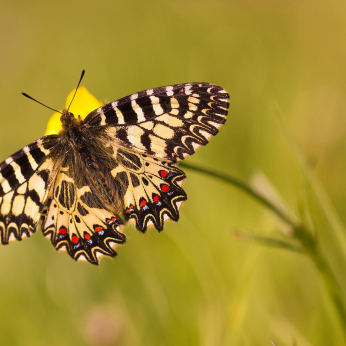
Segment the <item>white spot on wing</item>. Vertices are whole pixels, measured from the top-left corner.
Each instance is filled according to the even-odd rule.
[[[11,189],[11,188],[8,181],[1,175],[1,172],[0,174],[0,181],[2,188],[5,194],[6,193],[12,190]]]
[[[192,142],[192,145],[195,152],[201,145],[196,143],[197,142]]]
[[[21,184],[26,181],[24,177],[21,172],[20,167],[17,163],[13,162],[12,161],[11,165],[14,171],[15,176],[19,182]]]
[[[118,244],[116,242],[110,241],[109,240],[108,245],[113,249],[115,249]]]
[[[208,140],[209,140],[210,136],[211,138],[212,136],[213,135],[203,130],[200,130],[199,132],[202,136]]]
[[[151,121],[147,121],[149,122],[144,122],[140,124],[140,126],[148,130],[152,130],[153,126],[154,128],[154,123]]]
[[[26,192],[27,186],[27,182],[23,184],[17,189],[17,193],[20,194],[24,194]]]
[[[181,208],[184,201],[178,201],[176,204],[178,210],[179,212]]]
[[[131,100],[134,100],[138,98],[138,93],[134,93],[136,94],[132,94],[130,97]]]
[[[159,98],[154,96],[150,96],[150,97],[154,111],[156,115],[160,115],[164,112],[159,102]]]
[[[188,111],[184,114],[184,118],[189,119],[193,117],[194,115],[195,114],[189,111]]]
[[[18,215],[22,214],[24,207],[25,203],[25,199],[23,195],[18,195],[13,199],[12,213],[14,216],[18,216]]]
[[[59,252],[67,252],[67,249],[65,243],[63,246],[58,249]]]
[[[170,101],[171,103],[171,107],[174,108],[179,108],[179,103],[175,97],[172,97]]]
[[[43,143],[42,139],[38,139],[40,140],[37,140],[37,144],[39,148],[44,154],[48,155],[50,152],[50,150],[46,149],[43,147]]]
[[[135,100],[132,100],[131,103],[133,109],[137,115],[138,121],[138,122],[142,122],[146,120],[142,109],[136,102]]]
[[[168,96],[173,96],[174,94],[173,90],[173,86],[167,86],[166,88],[166,92]]]
[[[143,129],[138,126],[130,126],[128,130],[127,137],[127,138],[131,144],[135,146],[136,148],[144,150],[146,149],[143,145],[141,141],[140,137],[145,133]]]
[[[125,123],[123,113],[116,107],[114,107],[114,109],[116,113],[118,120],[118,124],[120,125]]]
[[[46,238],[50,240],[51,240],[52,234],[53,233],[49,233],[45,235]]]
[[[15,237],[14,233],[11,233],[11,234],[8,241],[10,242],[8,243],[10,243],[17,240]]]
[[[208,123],[209,124],[214,127],[217,128],[219,128],[222,124],[217,123],[209,120]]]
[[[190,110],[193,111],[197,111],[198,109],[198,108],[195,104],[191,103],[188,104]]]
[[[30,198],[32,197],[28,197],[26,201],[25,210],[24,208],[24,213],[32,218],[34,218],[38,215],[39,217],[39,206]]]
[[[84,254],[81,254],[78,258],[77,260],[83,262],[88,262],[87,259]]]
[[[165,126],[161,124],[157,124],[154,128],[153,130],[154,134],[162,138],[166,139],[170,139],[174,137],[174,130],[173,130],[167,126]]]
[[[101,120],[100,125],[106,125],[106,117],[102,112],[100,115]]]
[[[38,167],[39,166],[36,162],[32,156],[30,152],[27,152],[26,154],[29,161],[32,169],[35,171]]]
[[[190,102],[197,104],[199,103],[199,99],[198,99],[195,97],[190,96],[187,100]]]
[[[185,87],[185,94],[187,95],[191,95],[192,94],[191,85],[192,84],[186,84]]]

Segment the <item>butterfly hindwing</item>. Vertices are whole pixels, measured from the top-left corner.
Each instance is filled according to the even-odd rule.
[[[144,232],[148,226],[152,225],[159,230],[163,229],[164,221],[168,219],[178,220],[180,203],[186,199],[186,194],[180,185],[185,178],[184,173],[178,169],[175,163],[191,155],[201,146],[207,144],[211,136],[215,135],[221,125],[225,122],[228,109],[228,95],[226,91],[218,86],[207,83],[187,83],[146,90],[115,101],[101,107],[89,114],[85,120],[86,126],[91,126],[95,129],[104,128],[104,132],[107,136],[103,143],[105,147],[110,147],[116,167],[111,170],[111,174],[118,182],[121,187],[125,214],[125,219],[134,220],[138,229]]]
[[[56,143],[54,135],[48,137],[44,137],[34,142],[15,153],[0,164],[0,223],[1,243],[6,244],[11,241],[18,240],[29,236],[36,230],[37,224],[45,202],[54,173],[54,160],[48,156],[51,154]]]
[[[124,203],[124,212],[126,220],[134,220],[137,228],[144,232],[148,226],[153,225],[157,230],[162,230],[167,219],[171,219],[177,221],[179,217],[179,211],[181,204],[186,198],[186,194],[181,187],[186,175],[173,163],[161,160],[120,148],[114,148],[118,166],[111,171],[111,175],[115,178],[127,183],[127,188],[123,197]]]
[[[229,104],[229,97],[226,91],[220,87],[209,83],[186,83],[146,90],[126,97],[102,106],[89,114],[85,120],[86,124],[92,126],[107,126],[107,132],[120,147],[128,148],[147,155],[174,162],[181,160],[192,154],[201,146],[207,144],[211,136],[215,135],[221,125],[225,123]]]
[[[42,227],[44,235],[49,238],[56,249],[62,251],[67,251],[71,257],[76,260],[87,261],[93,264],[99,264],[99,257],[106,256],[112,257],[116,255],[114,249],[116,245],[124,243],[125,237],[120,230],[122,223],[120,219],[109,211],[94,202],[90,187],[87,185],[81,188],[77,188],[74,179],[63,171],[60,171],[50,193],[42,222]]]

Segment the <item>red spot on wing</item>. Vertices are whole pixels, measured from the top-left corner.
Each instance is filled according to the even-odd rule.
[[[67,229],[64,227],[60,227],[59,232],[61,234],[66,235],[67,233]]]
[[[158,202],[159,200],[159,196],[158,195],[154,195],[153,200],[155,201],[153,202]]]
[[[133,211],[134,208],[131,204],[130,207],[126,209],[126,213],[131,213],[129,212]]]
[[[184,92],[184,88],[181,88],[179,91],[179,93],[183,93]]]
[[[159,173],[162,178],[165,178],[168,173],[167,171],[161,170]]]
[[[90,239],[90,236],[87,232],[84,236],[85,239],[88,240]]]
[[[97,226],[95,227],[94,228],[95,232],[98,232],[102,230],[103,228],[101,226]]]
[[[170,187],[169,186],[164,184],[164,185],[161,186],[162,191],[165,192],[169,191]]]
[[[77,243],[79,242],[79,238],[75,235],[73,235],[72,238],[72,242],[76,244]]]
[[[140,203],[140,207],[142,207],[146,205],[147,203],[145,199],[143,199]]]
[[[107,223],[114,222],[118,221],[118,218],[116,217],[112,217],[111,219],[107,219],[106,221]]]

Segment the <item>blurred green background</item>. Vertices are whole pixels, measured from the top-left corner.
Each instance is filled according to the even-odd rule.
[[[306,159],[313,163],[313,170],[321,181],[342,221],[346,222],[345,206],[346,202],[346,3],[342,1],[199,0],[153,1],[20,1],[0,0],[0,161],[20,148],[43,135],[52,112],[20,96],[23,91],[52,107],[62,108],[68,94],[76,85],[82,69],[87,69],[83,85],[99,99],[110,101],[144,89],[177,83],[202,81],[221,85],[229,92],[231,101],[228,121],[211,143],[187,160],[215,168],[246,180],[257,170],[263,171],[293,210],[297,211],[303,178],[297,159],[285,137],[270,106],[275,101],[278,105],[288,129]],[[0,345],[203,345],[269,345],[272,338],[279,345],[340,345],[341,332],[321,278],[310,260],[299,254],[244,241],[235,236],[235,230],[247,230],[259,235],[282,237],[278,223],[264,208],[235,188],[213,178],[186,170],[188,178],[184,186],[188,195],[178,223],[168,223],[163,233],[150,230],[144,236],[132,227],[126,228],[127,244],[119,249],[119,256],[115,260],[104,259],[99,267],[74,262],[68,255],[58,253],[39,231],[31,239],[0,247]],[[316,207],[317,227],[324,250],[342,287],[346,286],[344,263],[337,248],[337,242],[320,209]]]

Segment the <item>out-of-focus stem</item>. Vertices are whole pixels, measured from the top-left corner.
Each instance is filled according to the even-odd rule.
[[[273,212],[285,222],[292,227],[294,231],[293,235],[301,244],[305,251],[304,251],[310,258],[316,266],[322,277],[327,291],[330,297],[336,312],[338,314],[345,343],[346,345],[346,312],[339,284],[327,260],[321,251],[317,240],[313,235],[313,233],[301,222],[297,222],[293,220],[287,215],[280,210],[268,199],[266,197],[255,190],[246,182],[230,175],[213,169],[202,167],[194,164],[182,162],[180,166],[202,173],[209,175],[224,181],[242,190]]]
[[[295,228],[296,224],[289,216],[285,214],[269,201],[266,197],[259,193],[249,185],[249,184],[242,180],[222,172],[208,168],[199,166],[191,163],[181,162],[178,166],[183,167],[197,171],[201,173],[207,174],[227,182],[236,187],[242,190],[251,196],[271,210],[276,214],[284,221],[291,226]]]

